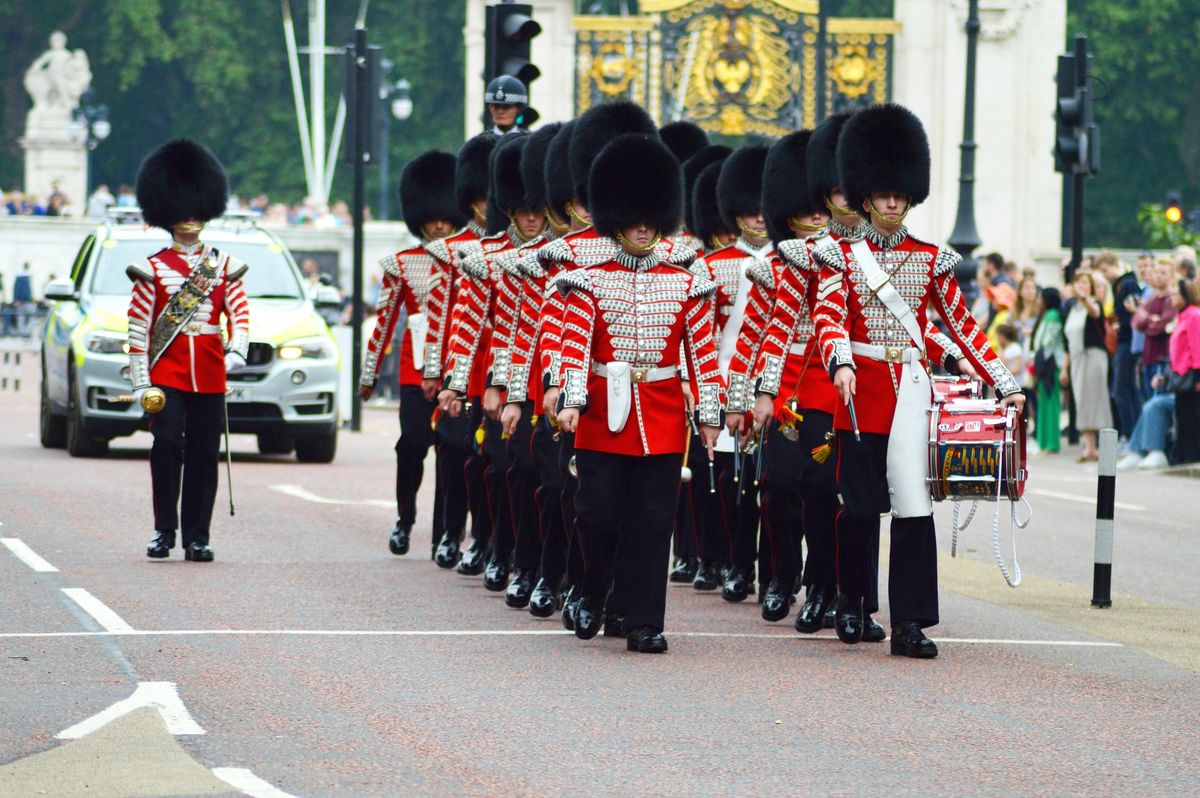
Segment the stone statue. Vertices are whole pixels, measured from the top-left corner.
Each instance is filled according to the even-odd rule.
[[[49,36],[50,49],[41,54],[26,71],[24,78],[24,86],[33,99],[34,106],[30,111],[27,128],[55,126],[63,120],[69,120],[72,111],[78,104],[79,98],[90,86],[92,75],[87,55],[81,50],[69,51],[66,47],[67,36],[59,30]]]
[[[82,96],[90,87],[92,75],[87,55],[81,50],[67,50],[67,37],[62,31],[54,31],[49,38],[50,48],[37,57],[24,75],[24,86],[34,102],[26,117],[26,130],[19,142],[25,151],[25,192],[45,198],[57,188],[64,193],[76,204],[81,206],[86,199],[88,182],[87,131],[82,125],[73,124],[72,115]]]

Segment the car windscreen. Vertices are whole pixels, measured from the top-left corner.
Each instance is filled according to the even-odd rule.
[[[301,299],[304,295],[297,274],[280,246],[274,242],[260,241],[225,241],[214,244],[217,249],[245,262],[249,268],[243,280],[247,298]],[[130,295],[131,284],[125,270],[128,265],[140,262],[160,249],[158,242],[143,239],[131,240],[107,239],[101,244],[99,257],[92,269],[90,280],[90,292],[99,295]]]

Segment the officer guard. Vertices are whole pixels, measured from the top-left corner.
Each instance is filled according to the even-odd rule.
[[[835,631],[842,642],[855,643],[862,639],[870,541],[879,535],[879,514],[892,512],[889,594],[892,627],[891,654],[918,658],[937,657],[938,647],[922,630],[939,623],[935,531],[927,482],[928,409],[932,401],[925,334],[930,304],[946,322],[951,335],[975,370],[1001,394],[1001,405],[1022,409],[1025,397],[972,318],[953,274],[961,256],[910,236],[903,222],[908,209],[928,198],[931,158],[925,130],[915,115],[900,105],[886,104],[860,111],[846,122],[838,143],[837,164],[848,207],[864,209],[870,220],[863,239],[825,242],[811,253],[821,265],[814,322],[821,353],[839,396],[834,419],[838,452],[838,488],[843,504],[836,521],[839,590]],[[856,405],[854,397],[870,397]]]
[[[416,512],[416,496],[422,480],[424,459],[434,439],[431,423],[441,371],[440,353],[445,350],[451,288],[457,272],[445,239],[467,222],[455,200],[453,186],[456,159],[452,154],[429,150],[407,163],[400,177],[399,192],[405,224],[422,243],[384,258],[380,263],[383,272],[375,328],[368,342],[359,383],[359,395],[365,402],[373,393],[384,351],[393,339],[395,326],[402,313],[407,319],[399,359],[400,407],[399,411],[400,435],[395,445],[397,459],[396,488],[398,518],[389,537],[389,550],[398,556],[407,553]],[[432,552],[438,565],[447,569],[457,564],[463,528],[433,530]]]
[[[579,482],[576,507],[587,568],[575,621],[575,636],[588,640],[597,634],[615,568],[625,568],[627,583],[622,605],[628,650],[655,653],[668,650],[663,631],[671,531],[680,481],[680,459],[686,443],[685,404],[679,370],[681,352],[686,356],[689,374],[696,385],[703,442],[710,451],[719,431],[723,388],[716,360],[710,308],[714,285],[687,270],[693,255],[682,247],[660,247],[663,234],[676,228],[682,209],[682,178],[678,162],[655,136],[627,133],[611,141],[594,161],[589,186],[589,209],[602,236],[593,246],[607,249],[608,258],[596,265],[576,269],[557,278],[568,305],[562,330],[560,424],[574,434]]]
[[[187,561],[211,562],[210,525],[217,488],[220,439],[225,420],[226,372],[245,366],[249,345],[249,308],[242,281],[247,265],[198,239],[207,222],[224,214],[229,187],[222,164],[201,144],[181,138],[165,144],[145,158],[137,175],[136,194],[146,224],[171,232],[172,244],[126,270],[134,285],[128,312],[129,326],[130,375],[136,401],[153,413],[149,427],[154,439],[150,454],[155,534],[146,551],[149,558],[168,558],[179,528]],[[222,338],[221,315],[226,317],[228,342]]]
[[[528,103],[528,90],[522,81],[515,77],[501,74],[490,81],[485,90],[485,103],[492,121],[492,127],[487,131],[497,136],[526,132],[523,123],[522,115]]]

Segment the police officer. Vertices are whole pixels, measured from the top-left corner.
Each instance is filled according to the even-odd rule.
[[[488,130],[495,135],[501,136],[516,132],[525,132],[522,116],[528,101],[528,92],[524,83],[515,77],[501,74],[489,82],[485,91],[485,103],[492,121],[492,127]]]

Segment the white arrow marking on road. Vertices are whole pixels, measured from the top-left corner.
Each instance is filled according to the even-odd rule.
[[[176,735],[202,735],[206,733],[194,720],[177,694],[176,684],[172,682],[140,682],[131,696],[116,703],[97,714],[55,735],[59,739],[78,739],[94,731],[132,711],[147,706],[156,709],[161,715],[169,733]]]
[[[222,767],[212,769],[213,774],[219,779],[231,785],[243,793],[254,798],[296,798],[296,797],[277,788],[253,774],[250,770],[242,768]]]
[[[0,543],[5,546],[17,557],[36,572],[58,572],[57,568],[38,555],[26,544],[18,538],[0,538]]]
[[[74,601],[108,632],[120,633],[133,631],[132,627],[122,619],[110,608],[83,588],[62,588],[62,592]]]
[[[1095,497],[1088,497],[1062,492],[1049,490],[1028,488],[1026,492],[1030,494],[1049,498],[1053,498],[1087,504],[1095,505]],[[1145,512],[1148,508],[1143,505],[1114,501],[1114,507],[1132,512]]]
[[[322,504],[361,505],[380,507],[394,507],[395,500],[372,499],[356,500],[333,499],[320,496],[299,485],[285,484],[269,485],[272,490],[310,502]]]

